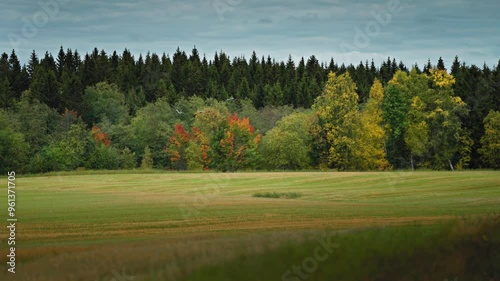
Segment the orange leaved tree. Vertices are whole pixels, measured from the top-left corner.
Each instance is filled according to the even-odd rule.
[[[172,163],[173,167],[178,168],[176,169],[182,170],[187,168],[186,153],[186,149],[190,138],[189,134],[188,134],[181,124],[176,124],[173,136],[171,137],[168,145],[165,150],[169,154],[171,163]]]
[[[222,171],[234,171],[254,167],[258,159],[257,149],[261,139],[261,135],[255,132],[254,127],[250,125],[250,122],[248,118],[239,118],[237,114],[229,116],[226,124],[224,124],[214,138],[212,143],[214,154],[214,159],[213,166]]]

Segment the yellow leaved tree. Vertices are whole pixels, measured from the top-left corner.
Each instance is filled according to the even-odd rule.
[[[343,170],[349,170],[356,169],[355,164],[352,158],[355,154],[354,149],[356,149],[356,138],[357,126],[359,126],[358,117],[358,96],[356,92],[357,87],[347,72],[338,76],[331,71],[328,76],[328,80],[321,96],[316,99],[313,105],[313,109],[316,113],[318,117],[318,138],[323,139],[322,143],[327,143],[325,150],[321,152],[322,163],[319,163],[321,167],[328,167]]]
[[[356,137],[356,148],[354,151],[353,160],[356,161],[356,168],[362,170],[383,170],[388,168],[389,164],[386,158],[385,144],[386,140],[386,135],[383,125],[382,108],[382,104],[384,96],[384,90],[380,81],[376,79],[371,88],[368,101],[364,110],[359,113],[360,126],[358,126],[358,131]]]

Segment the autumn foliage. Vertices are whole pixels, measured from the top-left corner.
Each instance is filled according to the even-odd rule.
[[[188,153],[193,152],[195,153],[191,155],[188,155],[189,160],[188,166],[193,166],[193,164],[201,164],[198,166],[202,166],[204,170],[208,170],[210,164],[212,160],[209,154],[210,148],[207,137],[203,133],[199,128],[193,127],[192,130],[192,143],[190,147],[192,149],[188,151]],[[195,160],[193,161],[190,160]]]
[[[108,138],[107,134],[106,134],[97,126],[93,126],[91,131],[93,139],[94,139],[96,143],[101,143],[105,146],[109,146],[111,143],[111,142]]]
[[[164,150],[170,155],[170,161],[177,166],[178,169],[185,169],[186,167],[185,150],[188,143],[190,139],[190,135],[186,131],[181,124],[176,124],[173,136],[171,138],[168,147]]]
[[[227,171],[232,171],[250,167],[255,161],[257,153],[257,147],[260,142],[261,135],[256,133],[248,118],[239,118],[237,114],[229,116],[226,120],[221,120],[217,127],[219,129],[210,136],[205,135],[202,130],[196,127],[192,127],[189,133],[179,123],[175,127],[174,133],[170,140],[168,147],[164,150],[169,154],[171,163],[178,169],[187,169],[194,170],[215,168]]]
[[[171,161],[174,162],[181,160],[181,156],[180,152],[184,145],[186,145],[189,140],[189,135],[182,126],[181,124],[176,124],[174,134],[170,139],[170,147],[169,145],[170,157]]]
[[[232,171],[250,167],[257,154],[256,151],[261,139],[261,135],[255,133],[254,127],[250,125],[250,121],[249,118],[239,118],[237,114],[233,114],[228,118],[226,127],[223,133],[223,138],[219,141],[220,145],[219,166],[224,170],[228,170]]]

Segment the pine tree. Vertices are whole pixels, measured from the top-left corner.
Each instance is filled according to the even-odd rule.
[[[433,67],[430,60],[429,58],[426,66],[424,66],[423,73],[428,74],[426,75],[430,75],[430,69],[431,71]]]
[[[248,98],[253,99],[253,98],[249,84],[245,76],[243,79],[241,79],[241,82],[236,93],[236,98],[241,100],[244,99]]]
[[[194,47],[187,63],[186,68],[187,79],[186,80],[186,95],[188,96],[201,95],[204,91],[204,85],[202,84],[203,78],[202,74],[201,63],[199,55],[198,50]]]
[[[129,50],[125,49],[119,62],[118,67],[118,74],[117,72],[118,80],[118,84],[122,92],[127,92],[131,89],[135,89],[137,86],[137,80],[135,68],[135,61],[132,55]]]
[[[21,93],[29,87],[29,81],[26,73],[23,69],[14,50],[13,49],[9,59],[9,79],[13,93],[15,99],[19,99],[21,97]]]
[[[298,103],[297,96],[297,88],[296,73],[295,64],[291,56],[289,56],[286,66],[285,73],[283,76],[284,78],[283,87],[284,85],[284,97],[283,104],[292,105],[296,107],[297,107]]]
[[[0,77],[4,77],[8,79],[11,75],[10,76],[10,71],[9,56],[5,53],[3,53],[0,58]]]
[[[155,99],[166,98],[168,94],[168,89],[165,80],[162,79],[158,81],[158,84],[155,90],[155,91],[154,95]]]
[[[311,105],[313,100],[310,91],[309,83],[305,74],[302,76],[298,86],[297,99],[297,106],[307,108]]]
[[[277,82],[273,85],[269,85],[269,84],[264,87],[265,97],[264,105],[268,106],[277,106],[282,105],[283,99],[283,92],[281,86],[279,82]]]
[[[65,59],[66,55],[62,46],[61,46],[58,54],[56,62],[57,68],[57,74],[59,79],[61,78],[65,64]]]
[[[459,70],[460,70],[460,66],[461,66],[459,61],[458,56],[455,56],[455,58],[451,68],[451,74],[455,76],[457,75]]]
[[[51,63],[47,63],[47,67],[42,64],[37,67],[34,73],[33,81],[30,86],[30,90],[32,97],[36,98],[41,102],[47,104],[49,107],[54,108],[61,112],[64,110],[64,106],[60,92],[60,85],[58,81],[56,72],[48,66]]]
[[[437,69],[440,70],[446,70],[443,59],[441,58],[443,57],[440,57],[437,64]]]
[[[186,86],[186,80],[185,71],[187,63],[187,57],[184,51],[181,52],[179,48],[178,48],[175,53],[173,57],[172,70],[171,74],[171,78],[177,93],[181,93],[185,94]]]
[[[33,77],[34,72],[36,67],[39,63],[39,60],[37,55],[36,54],[35,50],[33,50],[30,56],[30,58],[28,62],[28,66],[27,68],[30,79],[30,81]]]
[[[112,54],[110,58],[110,73],[108,79],[109,83],[114,83],[114,84],[118,83],[118,71],[119,61],[120,59],[115,49]]]
[[[69,68],[70,67],[65,67],[62,73],[60,80],[60,91],[62,103],[62,107],[75,110],[79,109],[80,105],[82,101],[83,93],[84,89],[79,76],[78,76],[76,71]]]
[[[14,93],[12,89],[11,88],[10,83],[7,77],[3,77],[1,78],[0,79],[0,108],[7,108],[13,106],[14,97]]]
[[[256,85],[260,84],[260,77],[257,77],[257,67],[260,66],[259,63],[257,56],[255,51],[253,51],[249,63],[249,74],[250,78],[248,82],[249,82],[249,86],[253,88]]]

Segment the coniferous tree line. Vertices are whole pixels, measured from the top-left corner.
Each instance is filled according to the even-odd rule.
[[[498,168],[498,158],[485,157],[485,146],[488,128],[495,134],[498,127],[490,111],[500,111],[500,61],[495,67],[467,65],[456,57],[450,69],[446,70],[442,58],[434,65],[429,61],[422,69],[417,65],[409,66],[390,58],[377,67],[373,60],[353,65],[339,65],[332,59],[328,62],[320,62],[314,55],[297,63],[291,57],[285,62],[252,54],[250,58],[239,57],[231,58],[223,52],[216,52],[213,58],[202,57],[195,47],[189,54],[179,49],[172,55],[149,53],[136,59],[128,49],[119,54],[115,51],[109,54],[96,48],[82,57],[78,52],[61,47],[56,57],[47,52],[42,56],[33,51],[27,63],[22,65],[14,50],[9,54],[3,53],[0,59],[0,99],[2,130],[2,171],[11,165],[33,172],[74,169],[81,167],[94,169],[132,168],[143,164],[147,167],[186,169],[190,167],[226,170],[246,168],[279,168],[292,169],[321,167],[345,170],[423,167],[442,168],[443,160],[452,168],[457,165],[463,168]],[[371,155],[383,156],[368,161],[366,156],[359,155],[357,164],[349,160],[361,151],[370,151]],[[297,156],[276,153],[286,143]],[[437,160],[428,155],[438,155],[449,147],[451,152]],[[351,97],[338,102],[332,93]],[[450,74],[453,81],[443,82],[443,73]],[[448,116],[436,117],[440,110],[452,115],[448,121]],[[338,129],[333,131],[325,128],[325,123]],[[377,148],[369,145],[377,139]],[[206,127],[213,119],[219,122]],[[355,154],[342,155],[347,150]],[[430,139],[418,138],[427,135]]]

